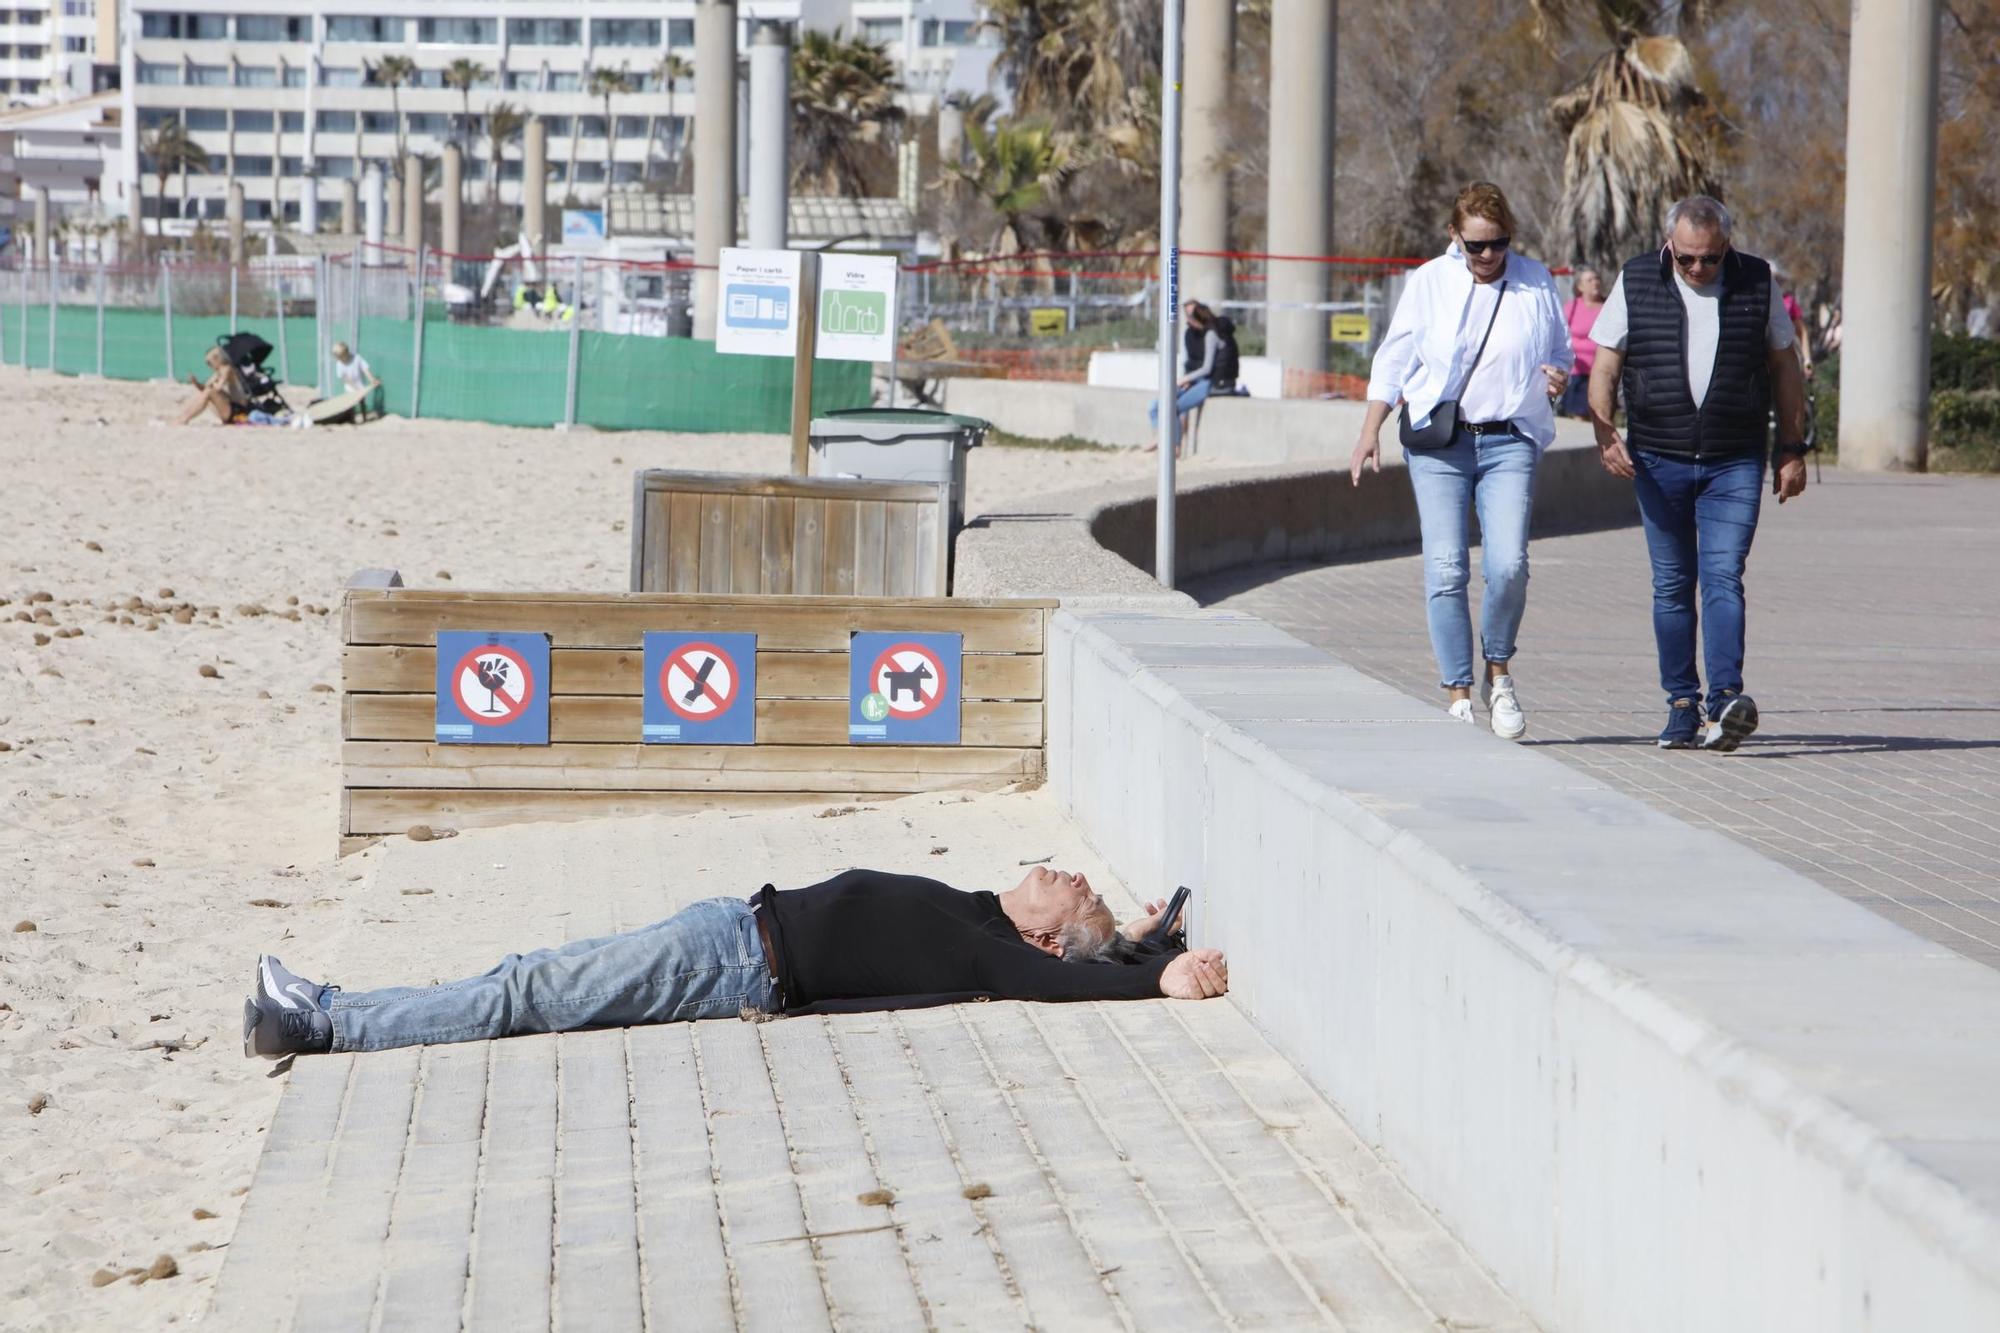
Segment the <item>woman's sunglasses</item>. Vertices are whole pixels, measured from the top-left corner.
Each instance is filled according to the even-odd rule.
[[[1511,243],[1511,236],[1503,236],[1492,240],[1482,241],[1460,240],[1461,247],[1469,254],[1481,257],[1491,251],[1506,251]]]

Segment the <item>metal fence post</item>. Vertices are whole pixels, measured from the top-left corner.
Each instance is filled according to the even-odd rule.
[[[573,284],[570,304],[570,329],[566,383],[564,424],[567,428],[575,426],[578,395],[581,307],[584,261],[580,254],[573,258]]]
[[[229,311],[230,331],[233,336],[238,330],[238,289],[239,271],[238,267],[232,264],[230,271],[229,284]]]
[[[425,303],[424,298],[424,284],[429,252],[427,246],[419,246],[413,289],[413,305],[414,341],[410,417],[413,421],[420,416],[420,397],[423,361]]]
[[[350,328],[348,341],[351,349],[357,356],[361,354],[361,340],[359,334],[363,288],[361,277],[363,247],[359,245],[349,255],[350,271]]]
[[[166,379],[172,381],[176,379],[173,360],[172,293],[171,270],[164,256],[160,260],[161,274],[161,288],[166,360]]]
[[[96,325],[95,330],[96,352],[96,374],[100,379],[105,377],[105,316],[106,274],[102,254],[100,250],[95,276],[95,287]]]
[[[276,286],[277,318],[279,338],[280,381],[289,385],[290,381],[285,313],[286,309],[283,274],[267,267],[267,280],[273,281]]]
[[[1074,332],[1078,327],[1078,303],[1079,277],[1077,271],[1071,270],[1068,276],[1068,289],[1066,321],[1067,331]]]
[[[989,267],[987,274],[987,310],[986,331],[991,334],[997,331],[998,308],[999,295],[998,290],[998,279]]]
[[[5,364],[7,342],[6,337],[4,314],[4,291],[0,291],[0,366]],[[10,271],[0,267],[0,280],[4,280]]]
[[[59,249],[52,249],[46,271],[48,284],[49,312],[48,345],[49,368],[53,373],[57,368],[57,330],[60,286],[60,271],[61,261]]]
[[[21,351],[21,364],[24,371],[30,369],[28,329],[29,277],[34,270],[24,267],[20,270],[19,305],[19,320]]]

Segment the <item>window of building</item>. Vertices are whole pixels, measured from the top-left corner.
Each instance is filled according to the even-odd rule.
[[[605,137],[605,119],[600,115],[585,115],[578,118],[578,133],[581,138],[590,139],[601,139]]]
[[[288,66],[283,67],[282,76],[282,86],[289,88],[303,88],[307,86],[309,70],[304,66]]]
[[[225,65],[189,64],[186,73],[186,82],[192,86],[227,87],[231,81],[231,69]]]
[[[661,25],[658,19],[619,19],[592,19],[591,24],[591,40],[593,46],[632,47],[657,47],[660,43]]]
[[[320,77],[321,86],[349,88],[362,86],[362,70],[349,68],[322,67]]]
[[[281,115],[281,128],[284,133],[303,133],[306,127],[305,122],[305,113],[301,111],[283,111]]]
[[[318,131],[352,133],[355,128],[355,112],[347,110],[320,110],[315,118]]]
[[[277,86],[278,74],[276,67],[256,66],[237,66],[235,73],[235,84],[239,87],[269,88]]]
[[[582,43],[582,22],[577,19],[547,18],[508,18],[507,23],[507,35],[509,44],[531,46],[576,46]]]
[[[304,175],[304,164],[301,158],[293,156],[287,156],[280,159],[280,174],[289,177],[295,177]]]
[[[228,17],[220,14],[178,13],[146,13],[141,15],[141,37],[181,40],[228,40]]]
[[[574,164],[576,182],[588,184],[602,183],[604,176],[603,164],[601,160],[595,161],[579,161]]]
[[[274,118],[270,111],[240,110],[234,111],[234,127],[237,131],[245,133],[268,133],[272,130]]]
[[[575,92],[580,90],[580,75],[573,71],[550,71],[547,77],[546,90],[552,92]]]
[[[523,164],[517,160],[503,160],[499,165],[499,178],[501,182],[518,181],[522,179],[523,171]]]
[[[927,47],[972,45],[977,35],[977,23],[969,20],[952,20],[926,19],[922,21],[921,44]]]
[[[408,133],[443,136],[450,134],[452,118],[444,113],[406,113],[405,118]]]
[[[509,91],[539,91],[541,84],[540,70],[521,71],[517,70],[508,70],[504,77],[504,86]]]
[[[95,0],[63,0],[63,15],[70,17],[95,17]]]
[[[326,19],[326,40],[333,42],[377,43],[400,43],[405,40],[406,24],[404,18],[392,17],[341,15],[329,15]]]
[[[694,21],[690,19],[668,19],[667,24],[668,46],[678,48],[691,47],[694,43]]]
[[[342,180],[354,178],[354,163],[352,157],[336,156],[325,156],[318,159],[316,169],[317,175],[323,178]]]
[[[312,26],[310,17],[302,15],[246,15],[237,16],[237,40],[247,42],[308,42],[312,40]]]
[[[235,174],[241,177],[269,177],[272,172],[273,158],[268,155],[248,155],[238,154],[234,159]]]
[[[17,45],[15,54],[18,59],[25,61],[36,61],[43,58],[46,48],[39,44],[23,44]],[[23,79],[23,91],[28,91],[26,84],[36,81]]]
[[[394,133],[397,127],[397,119],[394,113],[386,111],[380,112],[370,111],[362,113],[362,130],[371,133]]]
[[[438,68],[419,68],[409,85],[417,88],[438,89],[445,87],[443,80],[443,70]]]
[[[93,43],[93,39],[87,37],[67,36],[64,40],[64,48],[67,53],[84,54],[90,53]]]
[[[903,20],[899,18],[864,18],[856,21],[857,37],[878,45],[887,45],[901,42],[903,37]]]
[[[613,163],[615,183],[623,184],[636,182],[642,179],[644,166],[642,163],[620,160]]]
[[[498,26],[495,18],[438,17],[418,19],[418,42],[429,44],[490,45],[496,43]]]
[[[184,114],[186,128],[192,131],[226,131],[228,127],[228,112],[222,108],[197,107],[187,109]]]
[[[566,137],[571,134],[571,117],[564,115],[543,116],[547,135],[553,139]]]
[[[617,134],[622,139],[644,138],[648,130],[648,118],[641,116],[618,116],[616,120]]]
[[[177,121],[179,113],[175,108],[141,106],[137,110],[137,123],[141,130],[152,129],[169,122]]]

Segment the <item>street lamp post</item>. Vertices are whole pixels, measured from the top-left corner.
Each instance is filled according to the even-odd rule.
[[[1178,236],[1180,169],[1180,129],[1182,0],[1165,0],[1163,35],[1163,87],[1162,91],[1159,254],[1161,268],[1158,347],[1159,482],[1156,509],[1155,579],[1166,589],[1174,586],[1175,550],[1175,473],[1179,436],[1176,383],[1177,374],[1176,337],[1179,297],[1179,257]]]

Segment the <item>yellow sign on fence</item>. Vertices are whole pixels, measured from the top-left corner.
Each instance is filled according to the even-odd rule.
[[[1029,333],[1034,336],[1058,336],[1068,332],[1068,314],[1066,308],[1056,307],[1032,308],[1029,312]]]
[[[1330,318],[1330,339],[1335,342],[1366,344],[1372,335],[1370,321],[1366,314],[1333,314]]]

